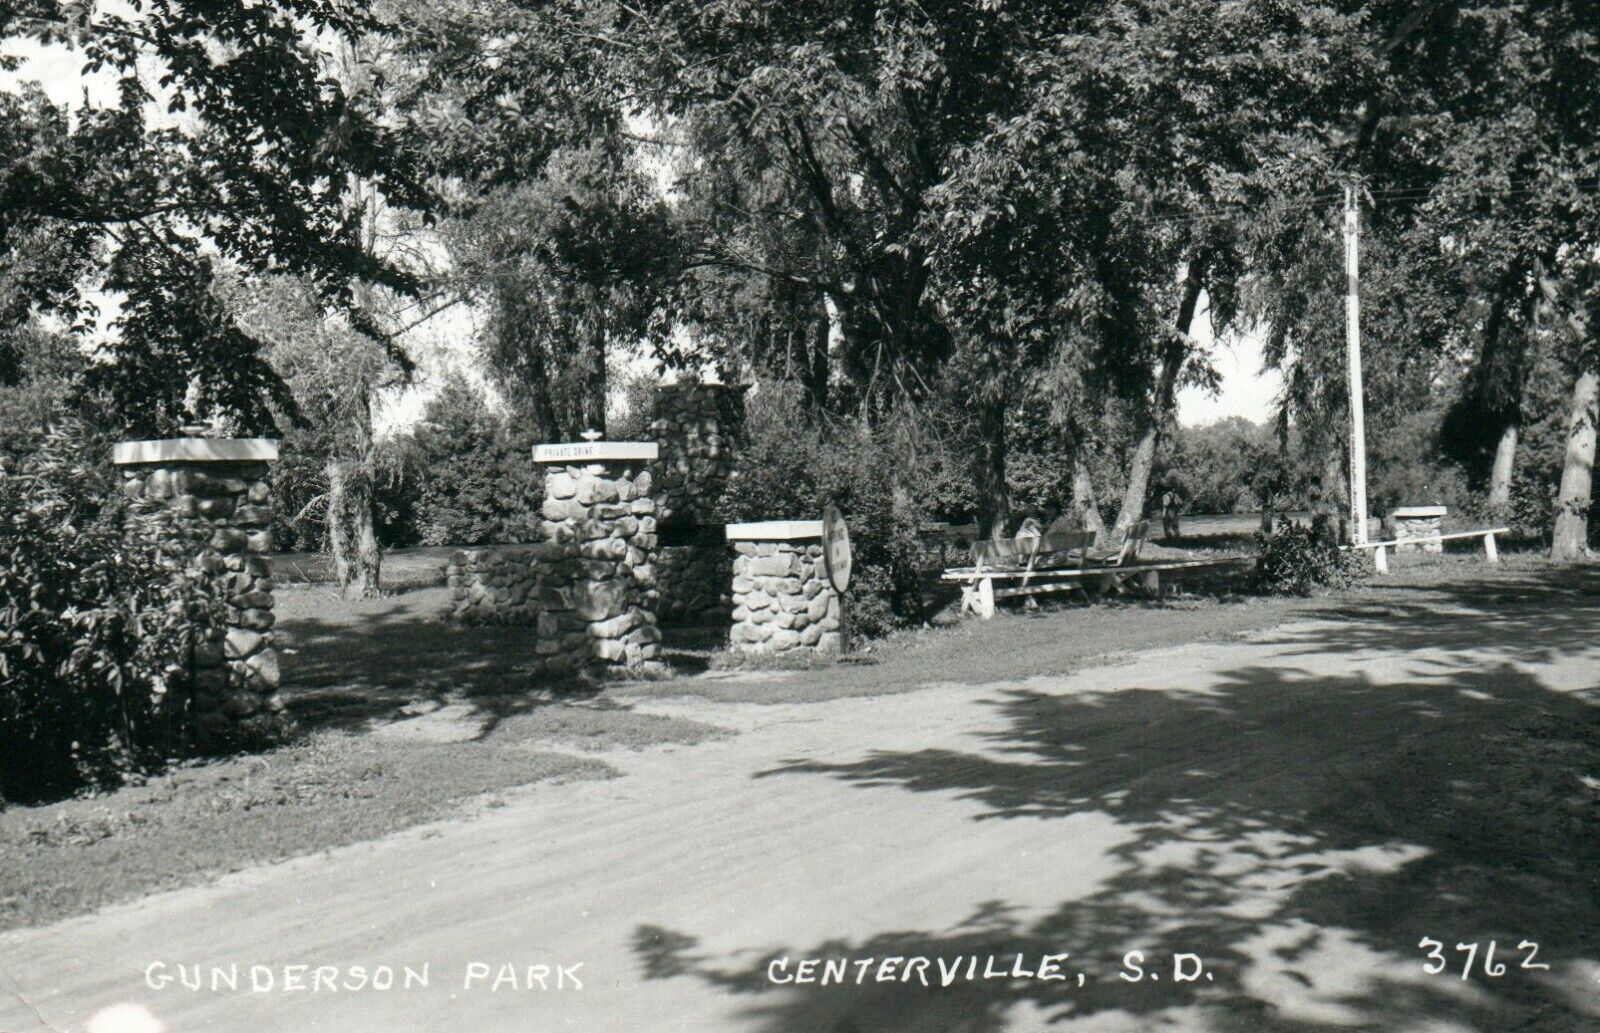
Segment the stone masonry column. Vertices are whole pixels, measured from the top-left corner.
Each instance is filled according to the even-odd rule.
[[[661,524],[705,525],[711,523],[715,504],[731,473],[744,436],[745,396],[750,386],[694,382],[690,381],[657,386],[651,430],[659,451],[654,465],[656,494],[659,508],[657,516]]]
[[[1390,514],[1390,521],[1394,538],[1403,544],[1412,539],[1423,539],[1440,533],[1443,519],[1448,513],[1447,506],[1411,506],[1395,508]],[[1406,552],[1443,553],[1442,541],[1434,540],[1397,545],[1396,552]]]
[[[733,605],[730,644],[735,651],[747,653],[784,653],[793,650],[842,651],[841,601],[828,578],[823,557],[823,521],[798,520],[727,524],[725,535],[734,548],[732,587]]]
[[[267,479],[269,464],[278,458],[278,443],[270,440],[185,438],[121,443],[113,447],[113,463],[121,468],[122,490],[131,501],[130,532],[144,538],[159,537],[163,553],[175,562],[191,563],[220,583],[227,602],[227,624],[197,646],[191,661],[192,709],[198,745],[206,748],[254,738],[281,715],[279,656],[273,645],[274,587],[264,554],[273,551],[271,487]]]
[[[565,673],[594,668],[636,669],[656,661],[660,638],[656,618],[656,508],[649,465],[658,456],[655,443],[593,441],[535,446],[534,461],[547,465],[537,568],[537,651],[547,672]]]

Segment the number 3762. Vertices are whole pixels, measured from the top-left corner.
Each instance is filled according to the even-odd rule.
[[[1460,978],[1465,981],[1470,977],[1475,962],[1483,974],[1492,978],[1504,976],[1509,969],[1506,961],[1496,961],[1497,942],[1491,939],[1485,947],[1478,942],[1456,943],[1454,951],[1463,956],[1460,967]],[[1428,953],[1422,967],[1430,975],[1443,974],[1451,965],[1442,942],[1424,936],[1417,946]],[[1525,970],[1549,970],[1549,965],[1535,960],[1539,950],[1537,942],[1523,940],[1516,947],[1516,952],[1521,952],[1520,961],[1515,967]]]

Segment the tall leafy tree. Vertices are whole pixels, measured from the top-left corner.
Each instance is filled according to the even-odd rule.
[[[485,357],[508,398],[542,441],[566,440],[589,428],[605,432],[611,364],[665,325],[657,317],[676,261],[675,238],[663,198],[618,148],[598,145],[557,151],[536,179],[524,185],[495,188],[449,233],[460,285],[485,302],[487,313]]]
[[[365,323],[352,286],[364,282],[412,293],[416,277],[370,253],[359,234],[360,215],[345,202],[350,177],[359,177],[397,203],[424,208],[427,197],[407,167],[405,142],[326,67],[328,41],[356,36],[372,27],[362,5],[312,0],[217,4],[186,0],[147,6],[53,0],[23,0],[0,7],[0,39],[21,39],[81,54],[85,71],[110,84],[114,100],[64,109],[30,89],[0,93],[7,133],[21,136],[0,152],[0,257],[15,266],[22,248],[41,231],[69,244],[53,276],[25,279],[7,307],[52,310],[85,327],[94,321],[90,292],[105,289],[125,297],[99,378],[131,432],[162,433],[191,418],[218,418],[245,432],[270,430],[273,409],[292,410],[292,399],[262,357],[257,343],[233,321],[214,288],[219,260],[253,273],[289,273],[307,278],[327,305]]]

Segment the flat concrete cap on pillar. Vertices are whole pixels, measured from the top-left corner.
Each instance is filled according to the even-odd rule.
[[[653,442],[584,441],[580,442],[535,445],[533,452],[533,460],[538,463],[579,463],[617,461],[653,461],[658,458],[659,446]]]
[[[117,443],[112,450],[112,462],[117,465],[181,462],[270,462],[278,460],[278,441],[263,438],[235,439],[181,438]]]
[[[1410,506],[1408,507],[1399,507],[1391,511],[1391,517],[1397,519],[1422,519],[1447,516],[1447,506]]]
[[[819,520],[780,520],[730,524],[725,526],[726,540],[787,540],[821,538],[823,533],[823,522]]]

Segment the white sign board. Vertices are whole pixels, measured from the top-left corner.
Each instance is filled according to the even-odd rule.
[[[651,442],[594,441],[536,445],[533,452],[534,461],[540,463],[581,463],[615,461],[654,461],[658,456],[658,444]]]

